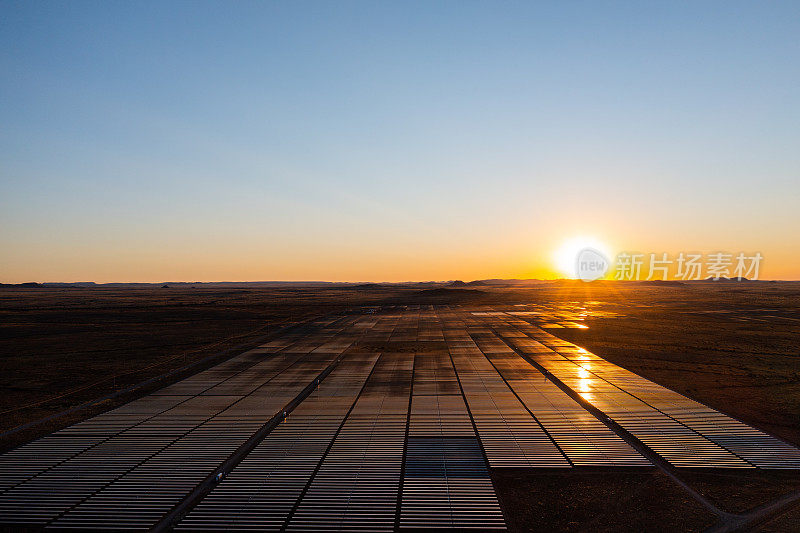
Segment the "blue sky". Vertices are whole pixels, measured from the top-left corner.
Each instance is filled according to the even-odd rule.
[[[592,235],[614,248],[647,252],[694,250],[762,251],[768,277],[800,279],[797,206],[800,199],[800,3],[706,2],[395,3],[5,2],[0,2],[0,281],[118,281],[286,279],[379,280],[547,276],[550,251],[575,234]]]

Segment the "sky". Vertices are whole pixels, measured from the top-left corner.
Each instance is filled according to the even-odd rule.
[[[296,280],[381,281],[560,277],[552,253],[572,238],[591,238],[613,253],[746,252],[763,254],[760,278],[800,280],[800,2],[115,2],[0,2],[0,282]]]

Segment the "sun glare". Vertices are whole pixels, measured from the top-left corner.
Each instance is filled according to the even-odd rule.
[[[563,243],[553,254],[553,259],[556,269],[567,278],[577,278],[578,276],[576,263],[579,252],[587,248],[592,248],[610,257],[609,249],[605,244],[593,237],[580,236],[571,238]]]

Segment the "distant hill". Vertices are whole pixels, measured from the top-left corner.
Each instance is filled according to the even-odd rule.
[[[419,291],[415,294],[424,295],[440,295],[467,294],[474,295],[487,294],[483,291],[472,289],[444,288],[435,288],[431,289],[427,289]]]
[[[551,283],[555,280],[524,279],[484,279],[482,280],[476,280],[467,284],[471,286],[534,286],[544,284]]]
[[[317,281],[231,281],[211,282],[163,281],[161,282],[114,282],[106,283],[84,282],[49,282],[41,283],[43,287],[60,288],[76,287],[123,288],[157,288],[167,284],[172,288],[289,288],[293,287],[308,288],[324,287],[339,288],[385,288],[398,287],[419,288],[441,286],[443,281],[434,281],[382,282],[378,283],[372,282],[339,282]]]
[[[335,289],[350,288],[361,290],[396,289],[415,289],[438,288],[463,289],[482,287],[489,289],[494,287],[517,288],[570,285],[585,283],[581,280],[567,279],[552,279],[548,280],[532,279],[484,279],[466,282],[462,280],[442,281],[369,282],[288,281],[197,282],[175,281],[164,281],[156,283],[134,282],[117,282],[107,283],[85,282],[31,282],[16,284],[4,284],[0,283],[0,287],[33,288],[37,287],[52,288],[128,288],[137,289],[158,288],[167,285],[172,289],[235,288],[239,289],[278,288],[302,288],[306,289],[323,288],[331,288]],[[597,280],[592,283],[602,284],[633,283],[659,285],[673,285],[703,283],[726,283],[738,281],[752,283],[764,283],[770,280],[754,280],[723,277],[715,280],[712,276],[704,279],[692,280],[670,280],[666,281],[654,280],[628,281],[606,280]]]
[[[439,287],[441,288],[426,289],[412,293],[406,296],[400,297],[403,301],[408,301],[416,303],[443,304],[452,304],[468,302],[478,300],[488,295],[486,292],[474,289],[450,288]]]

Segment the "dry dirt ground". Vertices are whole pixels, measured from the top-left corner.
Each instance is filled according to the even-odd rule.
[[[357,290],[263,289],[203,289],[159,288],[28,288],[0,288],[0,434],[94,400],[100,400],[99,404],[0,438],[1,451],[114,406],[238,353],[279,329],[311,317],[344,311],[351,305],[363,305],[385,296]],[[150,379],[181,369],[193,363],[199,363],[194,367],[171,375],[153,384],[109,400],[102,399]]]

